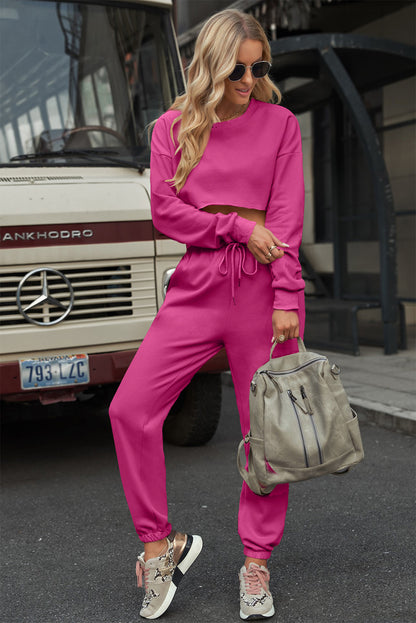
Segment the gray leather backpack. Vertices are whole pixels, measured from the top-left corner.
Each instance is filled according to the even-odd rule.
[[[260,495],[268,495],[277,484],[299,481],[331,473],[342,473],[363,459],[364,455],[357,415],[350,407],[346,393],[342,385],[338,366],[330,364],[326,356],[306,351],[303,341],[298,338],[299,352],[278,358],[271,358],[276,344],[271,349],[269,361],[258,369],[252,378],[250,394],[250,431],[239,444],[237,462],[240,473],[252,491]],[[241,459],[243,445],[249,445],[247,469]]]

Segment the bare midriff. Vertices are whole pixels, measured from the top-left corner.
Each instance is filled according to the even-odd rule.
[[[218,205],[210,205],[201,209],[207,212],[214,214],[219,213],[225,214],[236,213],[240,216],[248,220],[256,222],[256,223],[265,226],[265,218],[266,212],[263,210],[252,209],[241,207],[236,206]]]

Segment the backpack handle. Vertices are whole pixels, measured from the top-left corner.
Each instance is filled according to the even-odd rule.
[[[304,344],[303,339],[300,337],[298,337],[297,340],[299,352],[306,352],[306,348]],[[277,344],[279,344],[279,342],[275,340],[272,345],[270,353],[270,360],[272,359],[272,355]]]

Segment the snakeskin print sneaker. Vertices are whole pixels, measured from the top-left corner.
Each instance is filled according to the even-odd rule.
[[[246,620],[253,620],[271,617],[275,612],[272,595],[269,590],[269,586],[270,574],[266,567],[257,565],[256,563],[250,562],[248,569],[244,566],[241,569],[239,574],[240,584],[240,618]]]
[[[136,565],[137,585],[141,588],[144,579],[145,596],[139,616],[149,619],[155,619],[161,616],[168,608],[172,601],[179,583],[184,575],[198,556],[202,548],[202,538],[196,535],[192,536],[173,531],[167,538],[168,544],[167,550],[156,558],[152,558],[145,562],[143,552],[138,558]]]

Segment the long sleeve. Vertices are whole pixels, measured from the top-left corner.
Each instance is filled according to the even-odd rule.
[[[228,243],[233,242],[247,243],[256,223],[247,220],[234,213],[226,215],[221,213],[213,214],[201,211],[194,206],[185,202],[179,197],[171,183],[167,181],[174,176],[178,159],[175,155],[173,143],[170,134],[170,127],[162,116],[156,123],[153,131],[151,149],[151,207],[153,223],[160,232],[177,241],[188,245],[209,248],[218,248]]]
[[[291,310],[298,310],[298,293],[305,288],[298,256],[302,237],[304,206],[304,184],[300,130],[296,119],[293,115],[287,118],[287,123],[283,138],[277,155],[271,191],[266,213],[266,227],[272,231],[278,239],[290,245],[283,257],[273,262],[270,266],[274,291],[274,309]]]

